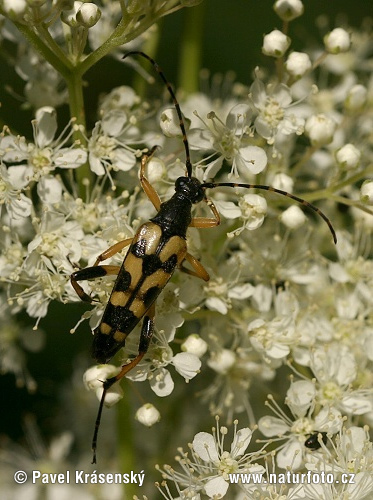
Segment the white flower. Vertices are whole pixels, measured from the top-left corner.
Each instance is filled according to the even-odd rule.
[[[28,184],[28,180],[26,175],[27,169],[23,166],[16,166],[7,168],[1,164],[0,167],[0,215],[3,207],[7,210],[11,221],[15,221],[29,216],[31,212],[32,203],[30,199],[26,197],[20,190]]]
[[[208,348],[208,344],[197,334],[191,334],[184,341],[181,346],[182,351],[193,354],[200,358],[205,354]]]
[[[303,134],[304,119],[291,112],[292,98],[289,88],[283,84],[269,85],[266,87],[262,81],[256,78],[250,89],[250,97],[251,105],[258,115],[255,120],[255,128],[259,135],[266,139],[268,143],[272,144],[277,134],[289,135],[294,133],[298,135]]]
[[[159,412],[152,404],[148,403],[146,403],[137,410],[135,416],[136,420],[137,420],[144,425],[148,427],[152,426],[160,420],[161,416]]]
[[[305,130],[307,134],[311,141],[312,145],[316,146],[320,146],[328,144],[333,141],[334,135],[336,129],[336,125],[335,121],[324,114],[319,114],[317,115],[313,115],[308,118],[305,125]]]
[[[367,101],[368,93],[367,89],[364,85],[360,84],[356,84],[349,90],[345,99],[344,103],[347,110],[354,111],[358,111],[364,107]]]
[[[290,21],[295,19],[303,14],[304,8],[303,4],[301,0],[276,0],[273,8],[280,18],[285,21]]]
[[[336,152],[336,159],[339,166],[346,169],[353,169],[357,167],[360,161],[361,156],[361,152],[352,144],[346,144]]]
[[[288,57],[285,63],[285,67],[288,73],[294,78],[298,79],[302,77],[311,69],[312,65],[309,55],[307,53],[297,52],[293,51]]]
[[[228,428],[221,426],[213,429],[213,434],[202,432],[196,434],[191,445],[191,457],[181,451],[184,459],[179,461],[184,473],[178,473],[166,465],[162,471],[163,477],[174,481],[175,483],[193,488],[193,492],[203,492],[210,498],[221,498],[225,496],[230,486],[229,477],[230,473],[251,472],[261,474],[266,470],[261,466],[252,463],[257,457],[255,453],[244,454],[250,443],[252,436],[252,431],[248,428],[237,429],[238,421],[234,421],[234,435],[229,452],[224,450],[224,438],[228,432]]]
[[[77,22],[86,28],[91,28],[97,23],[101,16],[101,12],[99,8],[94,4],[90,2],[86,2],[81,5],[76,14],[76,18]]]
[[[366,180],[362,185],[360,189],[360,198],[362,202],[369,205],[373,205],[373,181],[370,180]]]
[[[325,48],[329,53],[334,54],[338,54],[342,52],[347,52],[350,48],[351,43],[351,39],[350,35],[347,31],[342,28],[336,28],[333,30],[324,37]]]
[[[20,21],[27,7],[27,2],[24,0],[3,0],[2,4],[5,12],[11,17],[19,18]]]
[[[290,348],[296,345],[299,335],[295,327],[295,320],[299,305],[295,297],[286,290],[277,294],[275,299],[276,303],[276,309],[280,312],[272,320],[266,321],[259,319],[250,322],[248,326],[248,332],[250,332],[250,341],[256,351],[267,357],[272,358],[272,360],[279,360],[287,357],[290,352]]]
[[[316,433],[327,433],[330,435],[337,433],[342,425],[342,416],[340,412],[332,407],[325,406],[314,416],[316,390],[313,382],[306,380],[300,380],[292,383],[290,388],[287,393],[286,402],[292,412],[294,419],[289,418],[285,412],[276,404],[272,396],[269,396],[269,400],[267,404],[278,417],[268,416],[262,417],[258,423],[259,429],[265,437],[271,438],[278,437],[278,441],[283,441],[277,450],[276,459],[278,466],[284,469],[288,468],[297,469],[302,466],[310,450],[306,445],[307,439],[312,435]]]
[[[296,229],[304,225],[305,221],[306,221],[306,217],[304,213],[300,208],[300,207],[296,205],[292,205],[287,209],[280,214],[279,218],[288,228],[292,229]]]
[[[208,165],[204,174],[204,178],[214,177],[221,167],[224,159],[232,167],[231,175],[236,176],[240,175],[244,177],[250,174],[257,174],[265,169],[267,162],[267,157],[264,149],[249,143],[249,137],[251,118],[252,113],[248,105],[240,104],[232,108],[229,113],[225,123],[212,111],[207,115],[209,122],[200,119],[205,128],[196,128],[190,130],[188,136],[192,149],[201,150],[213,150],[214,152],[211,156],[204,160],[204,162],[211,160]]]
[[[92,367],[85,371],[83,378],[84,386],[85,384],[87,390],[94,391],[99,401],[101,401],[103,390],[103,382],[112,377],[115,377],[120,371],[120,367],[108,364],[100,364]],[[123,396],[123,391],[118,383],[114,383],[107,391],[104,402],[107,407],[110,407],[116,404]]]
[[[78,147],[64,147],[72,135],[72,128],[69,132],[67,126],[64,132],[58,137],[54,139],[57,129],[56,111],[50,107],[44,107],[37,110],[36,114],[36,118],[33,122],[33,127],[34,143],[27,143],[24,137],[8,135],[4,137],[0,140],[0,149],[2,158],[4,162],[11,165],[17,163],[27,168],[26,174],[29,182],[32,180],[38,181],[42,175],[47,175],[57,167],[64,169],[76,168],[85,163],[87,156],[86,151]],[[64,138],[63,133],[66,133]]]
[[[291,41],[289,37],[277,29],[264,36],[263,41],[262,51],[265,55],[275,57],[275,58],[282,57],[290,46]]]
[[[356,379],[358,369],[355,357],[349,348],[342,344],[333,343],[329,346],[320,347],[316,347],[312,353],[310,364],[312,370],[317,381],[316,385],[318,393],[317,398],[321,405],[331,405],[342,408],[344,412],[355,415],[362,415],[373,410],[372,396],[371,391],[366,391],[363,389],[351,389],[351,385]]]
[[[97,175],[101,176],[113,169],[115,170],[128,171],[136,164],[136,157],[133,150],[126,144],[126,135],[132,127],[126,112],[119,110],[112,110],[105,114],[101,121],[97,122],[94,128],[88,145],[89,155],[89,162],[91,170]]]

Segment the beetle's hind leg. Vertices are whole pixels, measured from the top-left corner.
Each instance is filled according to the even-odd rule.
[[[85,292],[78,282],[94,279],[108,275],[117,275],[121,266],[105,265],[99,265],[100,262],[109,258],[122,250],[132,242],[133,238],[128,238],[113,245],[98,256],[93,266],[73,272],[70,278],[71,284],[81,300],[88,302],[94,301],[94,299]]]
[[[121,370],[117,375],[106,380],[103,384],[103,391],[95,424],[94,435],[93,434],[92,447],[93,455],[92,464],[96,463],[96,453],[98,432],[101,420],[102,411],[107,391],[114,383],[120,380],[140,362],[148,350],[152,336],[154,332],[155,303],[153,304],[144,316],[142,326],[137,356],[130,362],[122,366]]]

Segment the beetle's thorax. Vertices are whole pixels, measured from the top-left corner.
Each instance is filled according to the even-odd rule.
[[[192,219],[191,211],[193,204],[202,200],[204,196],[204,191],[199,180],[192,177],[179,177],[175,184],[175,194],[167,201],[162,203],[159,211],[156,216],[150,220],[159,225],[167,236],[171,236],[176,235],[185,238],[188,227]]]

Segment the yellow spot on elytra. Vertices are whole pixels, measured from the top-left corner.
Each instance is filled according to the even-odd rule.
[[[127,336],[128,335],[118,330],[114,333],[113,337],[116,342],[121,343],[126,339]]]
[[[105,334],[103,335],[108,335],[111,331],[111,326],[106,323],[101,323],[100,328],[100,333]]]
[[[110,298],[110,301],[113,306],[124,306],[126,302],[127,296],[126,292],[114,291],[113,292]]]

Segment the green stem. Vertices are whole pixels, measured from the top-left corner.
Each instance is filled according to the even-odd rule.
[[[76,123],[74,123],[80,127],[75,127],[73,134],[74,141],[78,141],[81,146],[85,147],[87,144],[87,140],[85,135],[86,125],[85,110],[83,92],[83,83],[82,78],[78,73],[71,71],[66,78],[69,97],[70,116],[76,118]],[[76,170],[76,178],[78,185],[79,195],[83,197],[86,190],[85,183],[85,179],[92,183],[93,175],[89,167],[89,163],[87,162]]]
[[[59,48],[52,38],[48,41],[48,45],[44,43],[33,29],[18,22],[13,22],[17,28],[35,49],[38,52],[42,55],[44,59],[52,65],[56,70],[59,73],[66,79],[69,71],[73,70],[73,66],[71,62],[66,56],[64,52]],[[49,47],[53,41],[53,50]]]
[[[201,67],[202,57],[201,51],[203,38],[205,3],[203,3],[198,6],[184,11],[185,19],[183,34],[181,38],[182,42],[180,53],[180,61],[178,80],[178,85],[185,93],[192,93],[198,91],[199,85],[199,75]]]

